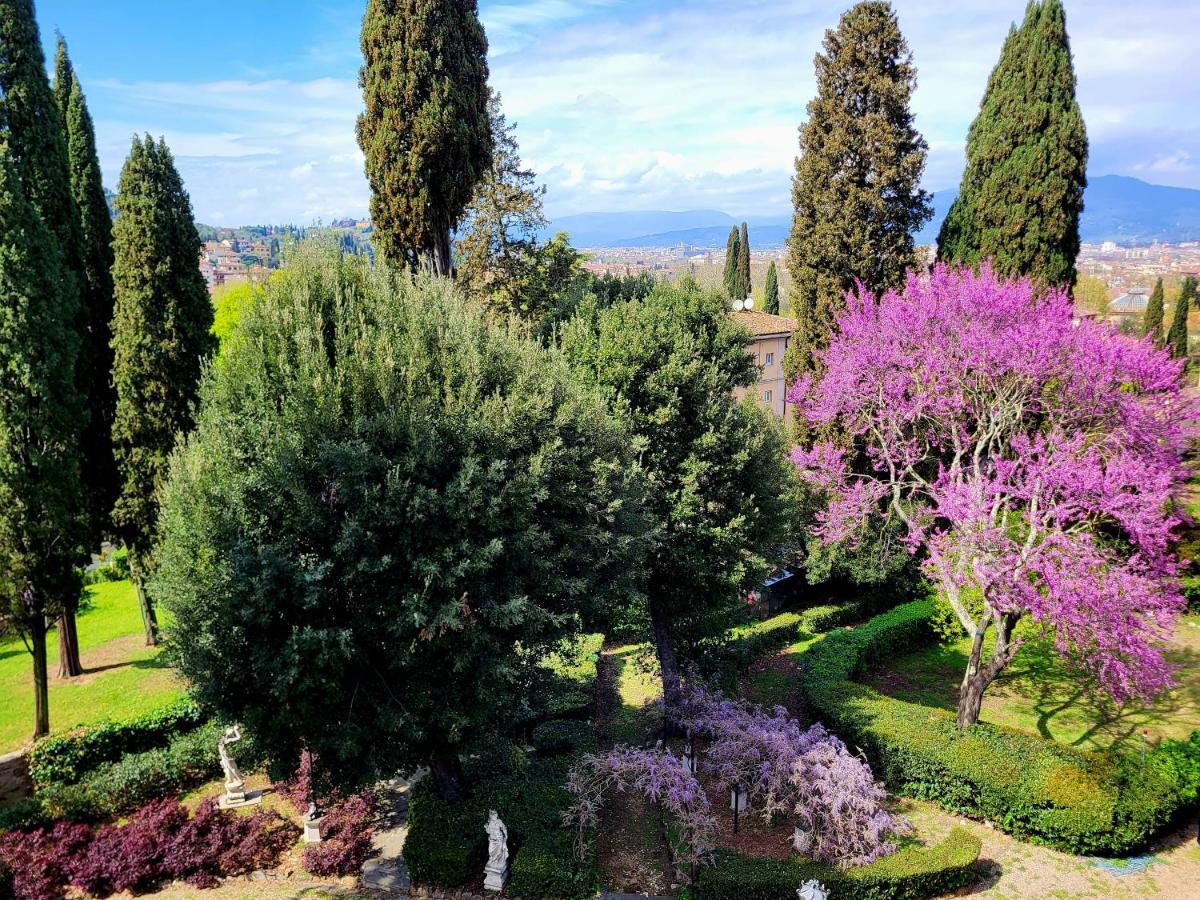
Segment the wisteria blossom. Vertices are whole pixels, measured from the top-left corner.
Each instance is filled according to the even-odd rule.
[[[702,769],[713,774],[722,792],[738,787],[746,794],[749,808],[758,810],[767,822],[781,815],[797,824],[806,843],[805,854],[825,862],[845,866],[866,864],[895,851],[894,837],[909,830],[908,822],[885,811],[886,791],[875,780],[867,763],[850,753],[842,741],[817,724],[806,729],[779,707],[770,712],[728,698],[693,681],[685,689],[677,721],[693,735],[707,739],[699,761]]]
[[[826,353],[820,380],[802,379],[788,394],[806,420],[848,438],[863,455],[851,457],[831,442],[793,451],[793,460],[807,480],[827,493],[828,505],[819,526],[825,541],[853,541],[870,515],[898,517],[913,552],[923,552],[925,569],[973,642],[959,701],[959,725],[977,722],[984,690],[1013,658],[1022,640],[1013,631],[1023,618],[1051,637],[1059,653],[1089,673],[1118,703],[1149,698],[1168,688],[1173,676],[1162,647],[1182,606],[1171,534],[1182,519],[1180,493],[1188,474],[1182,462],[1196,409],[1182,393],[1181,365],[1147,341],[1133,341],[1094,321],[1074,321],[1071,300],[1061,291],[1040,292],[1025,280],[1003,281],[986,268],[978,272],[938,266],[927,276],[911,275],[902,291],[851,293]],[[985,663],[982,650],[988,629],[996,630],[994,650]]]
[[[679,829],[683,846],[680,860],[683,864],[704,863],[713,850],[716,825],[707,797],[698,781],[669,750],[632,748],[619,746],[605,753],[584,754],[569,771],[566,787],[576,798],[564,815],[565,824],[576,828],[576,852],[581,858],[585,851],[588,833],[598,825],[601,807],[610,793],[630,791],[641,795],[650,802],[660,804]]]

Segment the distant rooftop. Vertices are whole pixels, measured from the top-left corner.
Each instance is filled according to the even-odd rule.
[[[732,313],[736,321],[745,327],[754,335],[759,337],[775,335],[791,334],[796,328],[795,321],[788,317],[757,311],[736,311]]]
[[[1142,287],[1135,287],[1110,302],[1109,307],[1110,314],[1130,314],[1144,312],[1148,303],[1148,290]]]

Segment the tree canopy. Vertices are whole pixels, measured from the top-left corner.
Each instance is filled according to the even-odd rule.
[[[153,595],[172,611],[180,665],[201,702],[246,725],[276,760],[293,761],[307,748],[335,784],[348,785],[429,763],[444,797],[458,795],[457,754],[492,740],[530,684],[534,660],[578,627],[577,612],[626,598],[644,550],[627,434],[608,414],[599,396],[579,387],[560,356],[492,318],[441,279],[418,278],[330,254],[300,254],[265,290],[239,323],[240,336],[205,377],[196,429],[174,459],[163,502],[164,533]]]
[[[987,85],[979,113],[969,130],[966,149],[967,163],[958,193],[938,236],[938,256],[942,261],[975,264],[988,259],[999,274],[1030,276],[1046,286],[1069,287],[1075,283],[1075,265],[1080,246],[1079,221],[1087,179],[1088,141],[1084,121],[1076,97],[1076,81],[1062,0],[1030,0],[1021,27],[1011,29]]]
[[[645,581],[648,610],[669,702],[677,696],[679,672],[677,652],[687,652],[701,640],[723,633],[746,591],[757,587],[771,568],[771,558],[781,545],[791,494],[791,479],[784,458],[785,438],[774,415],[752,401],[738,403],[731,392],[756,383],[758,375],[754,359],[747,351],[751,337],[729,315],[725,299],[688,280],[677,286],[660,285],[644,300],[625,301],[578,316],[563,327],[562,344],[573,367],[584,380],[605,389],[618,420],[627,423],[639,447],[639,462],[647,484],[647,507],[658,533]]]
[[[365,107],[357,122],[357,139],[365,157],[375,249],[394,265],[418,267],[446,277],[452,273],[451,236],[491,162],[493,143],[488,107],[487,39],[478,17],[476,0],[369,0],[362,23],[361,46],[365,63],[359,72]]]
[[[977,722],[984,691],[1009,663],[1027,637],[1013,633],[1023,619],[1075,667],[1091,676],[1119,702],[1151,697],[1170,686],[1172,668],[1163,657],[1163,645],[1182,606],[1172,532],[1182,520],[1182,489],[1190,473],[1183,464],[1194,407],[1182,394],[1181,364],[1147,342],[1134,342],[1089,319],[1076,324],[1070,297],[1027,280],[1004,281],[985,266],[979,271],[938,266],[928,280],[913,275],[902,292],[859,293],[840,317],[821,379],[803,378],[792,393],[802,415],[817,425],[837,421],[842,431],[866,442],[871,465],[851,469],[842,449],[828,442],[792,454],[804,477],[832,495],[819,532],[828,541],[843,540],[879,512],[902,523],[910,549],[922,551],[924,569],[973,645],[959,697],[959,725]],[[987,631],[996,634],[989,658],[982,659]]]
[[[826,344],[835,314],[843,307],[845,294],[860,282],[876,292],[901,285],[908,269],[918,263],[913,236],[932,215],[928,194],[920,188],[928,146],[915,128],[910,103],[917,81],[911,53],[889,2],[859,2],[843,14],[837,28],[825,32],[822,51],[815,57],[817,95],[808,105],[808,119],[801,127],[792,192],[794,215],[786,260],[791,277],[791,311],[797,319],[797,335],[789,349],[788,372],[793,375],[815,365],[815,354]]]

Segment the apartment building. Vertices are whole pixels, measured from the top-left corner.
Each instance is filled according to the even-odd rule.
[[[731,313],[735,320],[749,331],[754,339],[749,349],[760,368],[760,377],[756,386],[736,391],[734,395],[740,398],[751,393],[765,406],[769,407],[781,418],[786,414],[786,386],[783,370],[783,360],[795,326],[793,320],[787,317],[756,311],[736,311]]]

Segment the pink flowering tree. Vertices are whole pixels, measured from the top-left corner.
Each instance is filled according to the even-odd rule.
[[[849,439],[793,451],[793,460],[804,477],[827,494],[828,504],[818,526],[825,542],[853,541],[873,516],[894,517],[972,644],[959,696],[958,724],[976,723],[985,690],[1015,656],[1023,638],[1014,631],[1023,619],[1050,638],[1060,655],[1095,679],[1119,703],[1150,698],[1170,686],[1173,670],[1163,656],[1163,643],[1182,607],[1171,531],[1181,520],[1180,492],[1188,474],[1181,462],[1195,408],[1182,394],[1181,365],[1146,341],[1134,342],[1093,321],[1074,322],[1071,300],[1062,292],[1038,293],[1028,281],[1004,281],[985,268],[979,273],[939,266],[927,277],[910,276],[903,290],[876,297],[860,289],[841,314],[818,381],[801,378],[788,394],[807,421]],[[991,653],[984,659],[987,631],[995,631]],[[841,448],[852,443],[863,453],[849,455]]]

